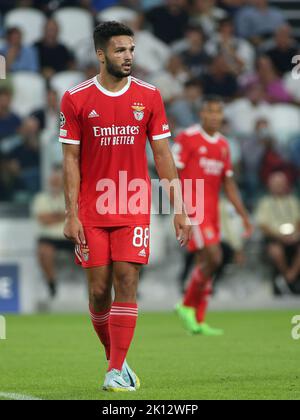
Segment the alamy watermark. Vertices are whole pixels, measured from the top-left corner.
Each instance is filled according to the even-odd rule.
[[[99,215],[114,215],[119,214],[124,215],[128,214],[133,215],[147,215],[151,209],[151,214],[161,214],[168,215],[172,213],[177,214],[182,214],[184,204],[186,212],[191,218],[191,222],[197,224],[202,223],[204,219],[204,179],[186,179],[182,181],[175,179],[173,181],[153,179],[150,186],[148,181],[141,178],[129,179],[127,171],[119,171],[118,181],[107,178],[99,180],[96,186],[96,191],[98,195],[96,203],[96,210]],[[174,207],[173,212],[171,206],[170,201],[174,202]],[[151,208],[151,195],[152,197],[153,206]]]
[[[292,64],[295,64],[295,66],[292,71],[292,78],[295,80],[300,80],[300,55],[297,55],[292,58]]]
[[[292,319],[291,323],[294,325],[294,326],[291,333],[293,340],[300,340],[300,315],[295,315]]]
[[[0,316],[0,340],[5,340],[6,338],[6,321],[4,316]]]
[[[4,56],[0,55],[0,79],[6,79],[6,60]]]

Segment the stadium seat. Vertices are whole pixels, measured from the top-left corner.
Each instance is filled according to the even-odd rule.
[[[88,12],[79,8],[73,7],[67,7],[58,10],[54,14],[54,18],[60,26],[60,41],[64,44],[71,49],[75,51],[77,44],[83,40],[91,37],[93,32],[94,27],[92,15]]]
[[[298,107],[292,105],[282,104],[273,105],[272,110],[268,117],[269,123],[270,121],[272,131],[278,142],[284,146],[290,139],[294,135],[300,132],[300,115]]]
[[[46,85],[45,81],[42,76],[38,74],[30,72],[17,72],[11,76],[14,90],[14,95],[12,104],[12,108],[16,113],[22,117],[26,117],[33,111],[44,107],[46,102]]]
[[[37,10],[29,8],[21,8],[10,11],[6,16],[4,23],[5,28],[14,27],[18,27],[22,31],[24,39],[24,44],[32,44],[41,39],[43,35],[46,18],[43,13]]]
[[[119,6],[114,6],[116,7],[111,7],[104,10],[97,14],[97,21],[100,22],[115,20],[121,22],[126,23],[131,22],[135,20],[137,16],[137,13],[131,9]]]
[[[50,85],[57,93],[60,99],[61,99],[65,91],[71,88],[84,81],[84,74],[80,72],[76,71],[64,71],[66,72],[62,72],[58,73],[51,78]]]

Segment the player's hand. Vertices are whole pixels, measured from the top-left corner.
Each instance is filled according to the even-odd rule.
[[[64,232],[64,236],[69,240],[73,242],[78,245],[85,245],[86,243],[83,226],[77,216],[67,216],[65,223]]]
[[[177,239],[182,247],[186,246],[191,238],[192,234],[191,228],[191,224],[190,220],[188,216],[184,214],[176,214],[174,218],[174,223],[176,234]]]
[[[254,228],[249,218],[248,217],[243,219],[244,231],[244,238],[248,239],[249,238],[253,235],[254,231]]]

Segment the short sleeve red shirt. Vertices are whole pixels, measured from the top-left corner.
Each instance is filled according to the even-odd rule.
[[[119,92],[110,92],[103,88],[95,77],[67,91],[63,97],[61,107],[61,125],[59,142],[80,145],[80,157],[81,181],[79,201],[79,216],[84,226],[127,226],[139,224],[149,224],[150,220],[151,198],[151,186],[146,155],[146,142],[148,137],[150,142],[165,139],[171,136],[163,102],[160,93],[154,86],[133,77],[129,77],[127,85]]]
[[[192,203],[194,203],[196,194],[195,183],[196,179],[204,181],[204,222],[216,222],[219,218],[219,196],[224,177],[233,175],[229,146],[227,141],[222,135],[218,133],[213,137],[209,136],[198,124],[179,134],[175,141],[173,149],[175,161],[180,173],[181,180],[184,186],[184,180],[193,180]]]

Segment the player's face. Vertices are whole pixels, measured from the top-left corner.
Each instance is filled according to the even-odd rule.
[[[200,115],[203,128],[207,130],[212,132],[216,132],[220,130],[222,123],[224,119],[224,113],[223,106],[221,103],[215,102],[210,102],[212,103],[207,103],[203,108]]]
[[[113,76],[117,78],[124,78],[130,76],[132,72],[132,68],[135,48],[134,42],[132,37],[126,36],[115,36],[117,37],[112,37],[108,44],[107,48],[104,54],[104,64],[108,73]]]

